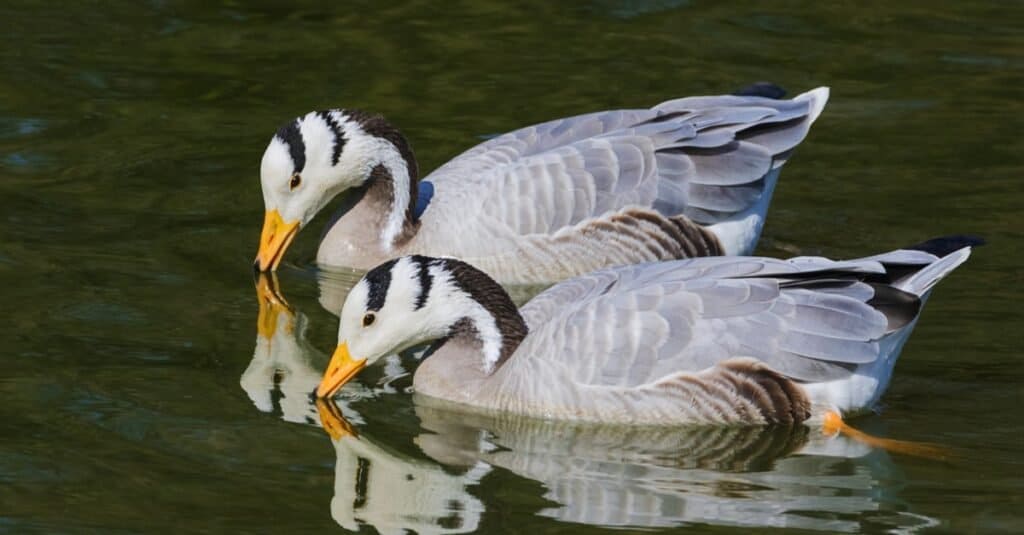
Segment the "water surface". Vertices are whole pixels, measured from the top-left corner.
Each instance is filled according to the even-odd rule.
[[[332,8],[286,8],[270,2],[2,3],[0,11],[0,273],[4,282],[0,438],[0,530],[14,533],[371,531],[561,533],[624,527],[746,533],[752,526],[841,531],[1022,532],[1024,376],[1016,333],[1022,323],[1022,228],[1024,9],[1014,2],[874,2],[840,5],[796,3],[596,0],[588,2],[462,2],[441,10],[430,2],[350,3]],[[334,414],[306,398],[334,344],[336,302],[355,274],[321,272],[313,265],[318,228],[301,233],[280,272],[279,288],[289,306],[276,309],[273,333],[257,334],[259,306],[250,271],[262,216],[257,164],[271,133],[285,120],[313,109],[343,105],[383,112],[407,134],[425,171],[489,136],[534,122],[598,109],[645,106],[676,96],[727,92],[759,80],[775,81],[795,93],[820,85],[832,86],[831,102],[781,176],[760,253],[860,256],[948,233],[974,232],[990,242],[938,287],[903,355],[877,414],[856,420],[858,426],[884,436],[944,443],[964,454],[951,462],[902,457],[819,435],[813,430],[638,430],[462,416],[409,394],[415,355],[406,355],[365,373]],[[346,419],[351,433],[325,434],[320,415]]]

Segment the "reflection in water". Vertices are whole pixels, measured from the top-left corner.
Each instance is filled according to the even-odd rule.
[[[320,415],[334,442],[337,455],[335,494],[331,507],[333,517],[347,529],[356,529],[355,519],[371,524],[382,532],[398,531],[402,527],[422,532],[461,532],[475,529],[486,506],[467,491],[496,466],[544,485],[544,498],[556,504],[537,513],[564,522],[621,527],[664,527],[693,523],[753,527],[781,527],[848,532],[859,531],[870,525],[908,530],[935,525],[934,519],[894,511],[898,501],[884,485],[894,468],[886,454],[840,436],[827,437],[805,427],[789,428],[640,428],[624,426],[578,425],[527,419],[511,415],[489,416],[460,412],[417,397],[416,412],[425,431],[413,440],[423,452],[449,469],[391,451],[363,436],[358,437],[331,402],[323,402]],[[451,468],[463,471],[453,476]]]
[[[410,458],[389,450],[364,436],[358,436],[333,402],[318,401],[318,406],[324,428],[332,438],[336,453],[334,496],[331,501],[331,516],[345,529],[358,530],[361,523],[371,525],[381,534],[400,533],[411,530],[421,534],[474,532],[477,528],[484,509],[483,503],[467,491],[467,487],[474,485],[491,469],[486,463],[479,463],[460,475],[451,475],[435,463]]]
[[[335,316],[339,316],[346,297],[356,283],[361,279],[365,272],[360,270],[337,268],[322,269],[317,272],[317,280],[319,288],[319,302],[323,309]]]
[[[241,376],[240,385],[260,411],[278,414],[286,421],[316,425],[319,421],[316,409],[311,402],[311,395],[321,379],[322,367],[314,362],[326,363],[328,356],[315,348],[304,338],[308,319],[304,314],[292,308],[278,291],[276,275],[260,274],[255,288],[259,305],[256,345],[251,362]],[[359,398],[371,396],[369,392],[354,381],[350,388],[345,389],[346,394]]]
[[[284,420],[323,426],[335,445],[336,463],[331,515],[343,528],[355,530],[363,522],[383,533],[399,533],[408,528],[420,533],[460,533],[474,531],[483,522],[487,505],[471,491],[495,466],[545,486],[543,497],[553,503],[536,514],[569,523],[627,527],[660,527],[694,523],[751,527],[760,526],[855,532],[869,527],[914,529],[935,524],[932,519],[899,512],[900,504],[893,491],[894,466],[885,453],[840,436],[828,437],[810,428],[711,427],[695,428],[644,428],[545,421],[514,416],[471,413],[421,395],[412,397],[422,430],[412,442],[435,463],[403,454],[366,436],[373,432],[346,403],[344,413],[332,402],[316,402],[308,395],[320,381],[320,366],[328,357],[304,340],[306,318],[279,295],[273,278],[262,277],[256,287],[260,306],[256,351],[240,382],[260,410],[279,413]],[[369,390],[355,383],[345,388],[345,401],[371,398],[386,388]],[[334,288],[332,299],[342,299],[349,288],[326,276],[320,286]]]
[[[886,454],[840,436],[828,437],[806,427],[786,428],[741,427],[647,428],[600,425],[576,425],[504,415],[489,416],[456,412],[434,400],[417,397],[416,411],[426,431],[415,441],[430,457],[450,464],[481,460],[543,484],[547,490],[544,497],[560,505],[541,510],[538,514],[563,521],[606,526],[655,527],[694,523],[741,526],[765,526],[854,532],[862,528],[858,514],[879,511],[895,500],[880,483],[893,468]],[[931,523],[893,513],[891,523],[903,526]]]

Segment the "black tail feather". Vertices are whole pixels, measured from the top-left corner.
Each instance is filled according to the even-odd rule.
[[[986,243],[984,239],[978,236],[965,234],[961,235],[953,235],[934,238],[917,244],[904,247],[904,249],[913,250],[920,250],[932,254],[941,258],[953,252],[969,246],[980,246]]]
[[[905,326],[914,320],[919,314],[922,304],[920,296],[896,288],[887,283],[869,283],[876,294],[866,303],[884,314],[887,320],[887,332],[892,332]]]
[[[739,96],[752,96],[763,97],[773,99],[779,99],[786,95],[786,90],[780,86],[770,82],[757,82],[736,91],[732,94]]]

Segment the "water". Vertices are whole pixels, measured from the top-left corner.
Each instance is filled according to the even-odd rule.
[[[569,3],[467,2],[444,10],[425,2],[388,5],[366,2],[323,10],[283,8],[272,3],[200,2],[79,3],[7,2],[0,5],[0,274],[3,280],[0,475],[0,530],[13,533],[373,531],[563,533],[617,527],[747,532],[751,526],[846,531],[1022,532],[1024,371],[1014,333],[1022,323],[1022,109],[1024,10],[1013,2],[894,2],[840,5],[595,0]],[[680,95],[726,92],[758,80],[775,80],[795,93],[821,84],[833,87],[831,103],[781,177],[760,253],[860,256],[945,233],[975,232],[990,240],[964,267],[939,286],[903,356],[878,414],[856,420],[857,426],[883,436],[944,443],[962,454],[950,462],[897,456],[803,430],[644,430],[576,427],[508,418],[489,420],[452,413],[407,393],[416,359],[411,355],[366,372],[339,408],[355,436],[329,407],[320,408],[337,437],[323,433],[319,411],[306,397],[334,345],[335,317],[320,305],[336,302],[356,275],[315,270],[316,229],[304,231],[290,251],[277,283],[289,306],[264,309],[278,324],[269,342],[257,338],[258,304],[250,272],[262,215],[257,164],[271,133],[286,119],[325,106],[349,106],[383,112],[408,135],[425,170],[484,138],[536,121],[599,109],[648,105]]]

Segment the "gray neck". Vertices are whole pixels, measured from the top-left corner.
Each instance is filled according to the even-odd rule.
[[[387,163],[378,163],[372,170],[367,182],[364,186],[361,202],[376,212],[384,216],[378,220],[378,234],[382,248],[386,250],[392,250],[405,244],[414,236],[419,227],[419,222],[414,215],[418,192],[417,183],[414,172],[410,172],[407,168],[391,168]]]
[[[365,183],[351,192],[342,202],[324,229],[323,239],[327,232],[334,232],[357,249],[374,257],[386,258],[397,248],[401,247],[414,237],[421,223],[414,215],[417,193],[417,186],[414,171],[410,173],[408,169],[393,169],[382,162],[373,167]],[[398,203],[398,198],[407,198],[408,202]]]
[[[405,137],[381,115],[368,113],[360,110],[345,110],[345,115],[351,120],[356,122],[365,134],[382,140],[387,148],[378,154],[366,183],[367,189],[365,197],[367,201],[377,204],[376,208],[384,208],[388,214],[380,231],[383,247],[387,252],[401,245],[415,234],[419,223],[414,216],[418,193],[418,166],[411,147]]]

